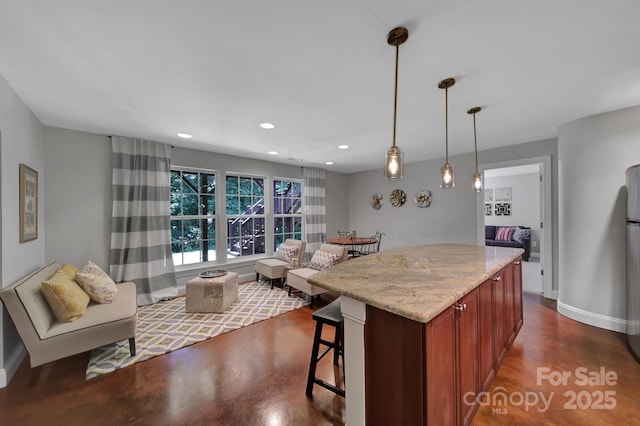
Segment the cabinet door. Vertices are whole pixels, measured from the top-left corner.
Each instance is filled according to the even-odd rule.
[[[514,268],[513,264],[510,264],[504,268],[504,272],[505,304],[505,331],[504,338],[507,349],[512,344],[515,337],[515,323],[514,319],[515,315],[514,308],[515,310],[515,300],[514,277]]]
[[[456,377],[455,322],[454,307],[452,306],[441,313],[425,326],[426,337],[425,342],[425,348],[427,371],[426,377],[427,387],[426,403],[427,407],[427,425],[451,425],[456,424]]]
[[[457,319],[456,324],[458,351],[458,394],[457,398],[459,410],[459,414],[458,419],[465,425],[469,424],[477,408],[476,398],[479,392],[479,350],[478,327],[478,291],[474,290],[453,306],[455,307]]]
[[[514,262],[513,278],[514,276],[514,309],[515,331],[516,335],[518,331],[519,331],[523,324],[523,312],[522,289],[522,259],[520,258]]]
[[[495,368],[497,369],[502,362],[506,353],[506,344],[505,333],[506,329],[505,306],[505,301],[504,270],[490,278],[493,282],[494,320],[495,335],[494,344]]]
[[[480,380],[481,390],[487,391],[495,376],[494,366],[496,357],[494,354],[494,344],[495,332],[494,325],[493,280],[487,280],[478,288],[479,306],[479,341],[480,363]]]

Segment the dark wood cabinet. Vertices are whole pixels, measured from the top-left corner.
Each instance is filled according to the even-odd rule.
[[[365,355],[365,414],[368,425],[410,424],[415,425],[466,425],[470,423],[478,407],[475,396],[481,391],[489,388],[512,340],[510,338],[522,325],[521,279],[517,276],[522,270],[510,264],[425,324],[367,305],[364,333]]]
[[[515,334],[516,336],[523,324],[523,311],[522,288],[522,259],[520,258],[513,262],[514,302],[514,308]]]
[[[456,352],[456,324],[455,311],[453,307],[449,307],[425,326],[425,349],[426,357],[427,387],[426,408],[428,425],[439,425],[456,424],[456,413],[457,409],[456,398],[456,374],[458,370]]]
[[[494,307],[493,299],[494,293],[493,289],[494,287],[493,280],[489,279],[482,284],[478,289],[479,303],[479,335],[480,377],[480,390],[487,391],[495,376],[495,362],[496,358],[495,354],[494,341],[496,331],[494,327]]]
[[[479,391],[479,327],[478,290],[476,289],[462,299],[459,303],[454,306],[456,316],[457,350],[458,359],[457,368],[458,391],[456,397],[458,405],[458,423],[469,424],[478,407],[477,403],[473,403]]]

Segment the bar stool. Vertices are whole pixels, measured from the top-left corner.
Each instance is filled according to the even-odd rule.
[[[336,367],[339,363],[338,357],[342,355],[343,372],[344,370],[343,331],[344,320],[341,311],[340,298],[338,298],[325,307],[314,312],[312,316],[316,322],[316,326],[307,383],[306,392],[307,397],[312,397],[313,385],[317,384],[343,397],[345,396],[345,391],[335,386],[315,377],[317,364],[329,351],[333,350],[333,362]],[[335,327],[335,337],[333,342],[322,339],[322,330],[324,324]],[[327,346],[327,349],[319,356],[320,344]]]

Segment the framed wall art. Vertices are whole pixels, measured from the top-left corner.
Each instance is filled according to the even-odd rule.
[[[504,187],[500,188],[495,188],[494,193],[494,199],[496,202],[505,201],[511,201],[512,199],[512,188],[510,187]]]
[[[495,216],[510,216],[511,214],[511,203],[495,203],[495,210],[494,212]]]
[[[38,172],[22,163],[19,166],[19,215],[20,237],[20,243],[37,239],[38,235]]]
[[[485,203],[484,206],[485,216],[490,216],[492,215],[492,211],[493,207],[491,203]]]

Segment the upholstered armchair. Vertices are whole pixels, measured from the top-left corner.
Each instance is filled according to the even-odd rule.
[[[291,293],[291,289],[294,288],[310,296],[310,307],[312,307],[315,296],[329,291],[322,288],[311,284],[307,282],[307,278],[323,269],[326,269],[334,264],[342,262],[347,260],[348,254],[346,247],[332,244],[322,244],[318,250],[314,254],[309,263],[304,267],[296,269],[290,269],[287,273],[286,285],[289,287],[289,296]]]
[[[273,280],[277,279],[282,280],[286,277],[287,266],[293,263],[294,259],[297,260],[297,264],[301,265],[305,254],[306,242],[301,240],[287,239],[278,249],[273,258],[262,259],[256,262],[255,270],[256,274],[256,281],[263,277],[267,278],[273,289]]]

